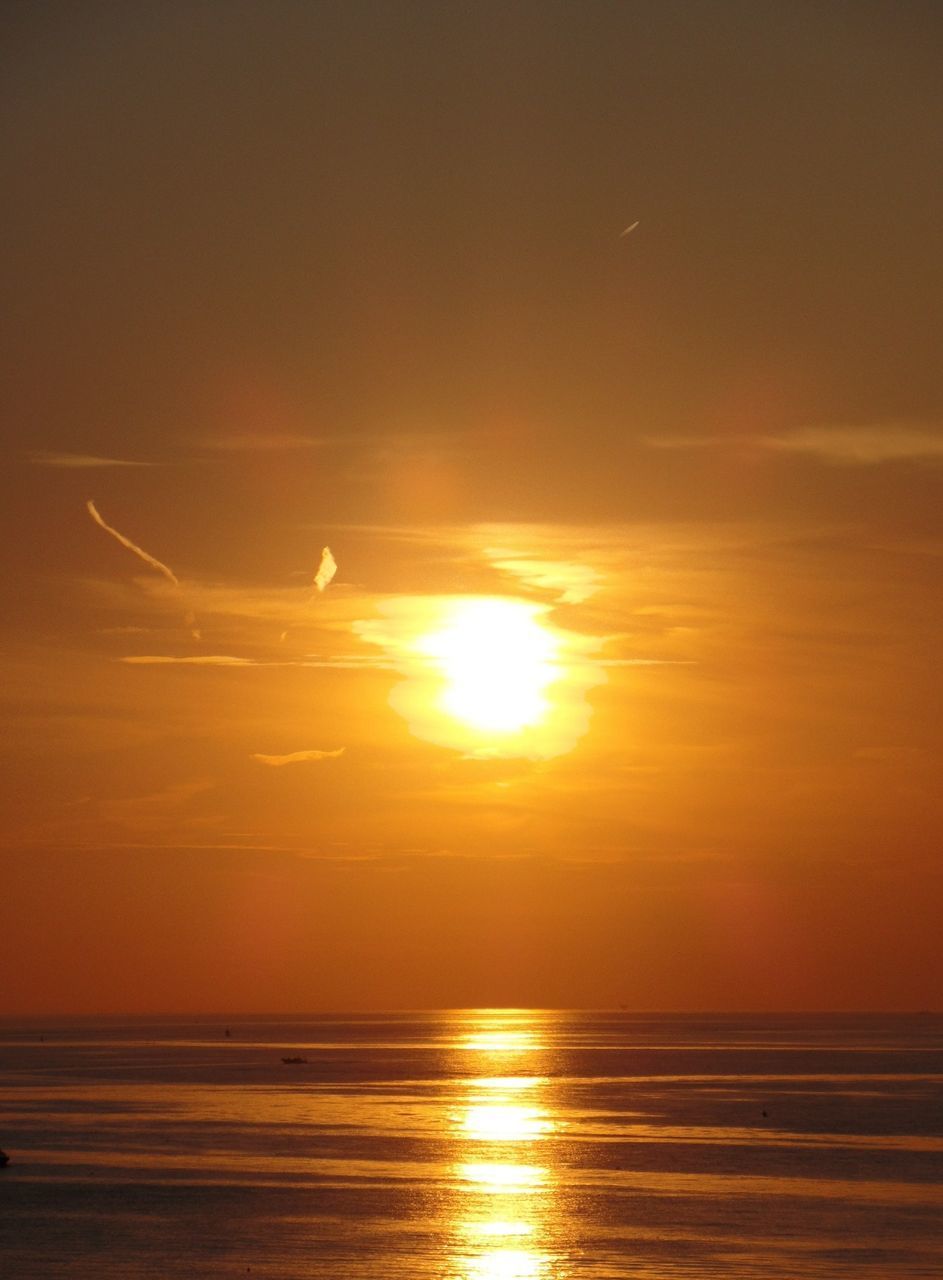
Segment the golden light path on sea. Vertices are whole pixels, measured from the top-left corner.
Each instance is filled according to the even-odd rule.
[[[551,1164],[542,1145],[558,1127],[547,1101],[548,1080],[538,1073],[543,1047],[536,1027],[494,1015],[469,1028],[459,1044],[477,1074],[466,1077],[467,1096],[458,1123],[459,1158],[455,1169],[461,1193],[453,1231],[457,1241],[456,1272],[464,1280],[548,1280],[553,1273],[554,1257],[549,1234],[553,1216],[554,1178]]]

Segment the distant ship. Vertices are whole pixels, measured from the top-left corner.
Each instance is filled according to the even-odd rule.
[[[306,1064],[308,1061],[306,1057],[298,1056],[283,1056],[281,1060],[284,1064],[292,1065],[299,1064]]]

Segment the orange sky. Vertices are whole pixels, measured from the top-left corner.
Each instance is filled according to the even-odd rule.
[[[926,1008],[938,1004],[943,693],[937,659],[943,618],[941,280],[939,13],[934,5],[286,4],[13,7],[3,13],[3,166],[14,196],[1,256],[7,320],[0,338],[4,464],[0,1013],[571,1005],[677,1009]],[[339,569],[323,593],[310,586],[325,544]]]

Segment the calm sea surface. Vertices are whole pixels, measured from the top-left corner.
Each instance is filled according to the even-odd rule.
[[[12,1158],[0,1175],[0,1272],[6,1280],[33,1277],[160,1278],[237,1276],[505,1280],[710,1277],[943,1277],[943,1018],[935,1016],[646,1016],[612,1013],[467,1011],[430,1014],[255,1017],[230,1022],[204,1018],[0,1023],[0,1144]]]

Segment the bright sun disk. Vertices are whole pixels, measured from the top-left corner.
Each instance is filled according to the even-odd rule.
[[[535,618],[541,606],[501,599],[468,599],[454,602],[445,627],[420,639],[419,651],[435,660],[447,682],[441,701],[443,710],[475,729],[493,732],[511,732],[539,722],[549,708],[544,692],[558,678],[557,641]]]

